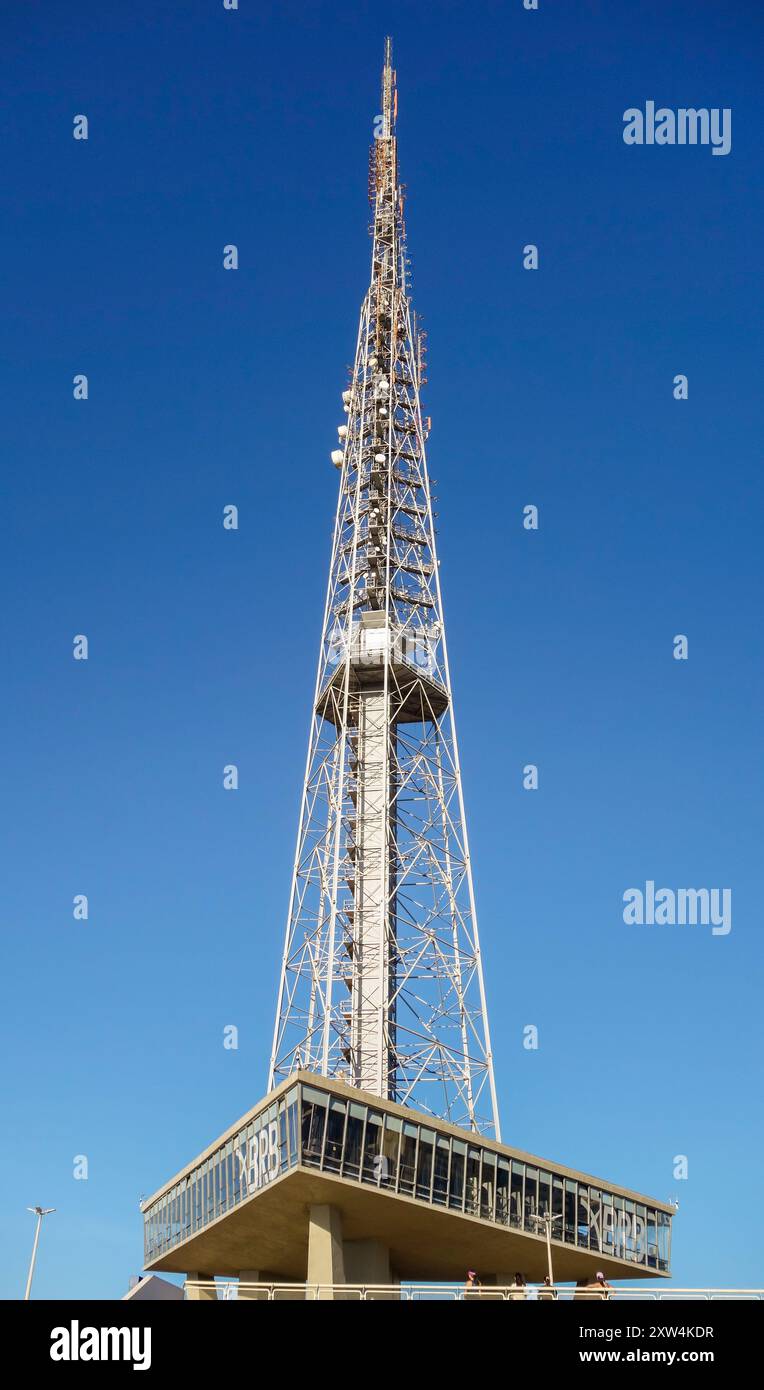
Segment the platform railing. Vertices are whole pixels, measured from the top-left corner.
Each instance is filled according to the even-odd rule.
[[[696,1288],[637,1287],[579,1288],[561,1284],[553,1289],[536,1286],[517,1287],[486,1285],[479,1289],[469,1289],[451,1284],[415,1284],[407,1283],[391,1285],[353,1284],[257,1283],[234,1280],[203,1281],[187,1279],[184,1284],[185,1299],[203,1301],[375,1301],[625,1301],[633,1302],[673,1301],[764,1301],[764,1289]]]

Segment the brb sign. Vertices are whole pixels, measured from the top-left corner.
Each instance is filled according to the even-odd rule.
[[[238,1163],[242,1197],[246,1197],[259,1190],[275,1178],[278,1174],[280,1157],[279,1148],[279,1130],[278,1123],[275,1119],[263,1127],[259,1132],[244,1140],[235,1150]]]
[[[609,1204],[590,1203],[581,1197],[581,1201],[588,1213],[590,1233],[594,1236],[599,1249],[603,1251],[610,1250],[616,1254],[626,1255],[631,1254],[639,1260],[645,1256],[646,1223],[639,1215],[616,1210]]]

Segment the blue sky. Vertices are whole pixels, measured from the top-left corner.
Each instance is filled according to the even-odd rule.
[[[51,1205],[34,1291],[38,1297],[119,1297],[143,1260],[139,1201],[261,1097],[265,1083],[337,483],[329,460],[369,268],[367,162],[385,31],[393,33],[400,91],[399,132],[415,302],[430,336],[430,470],[438,481],[442,576],[504,1140],[680,1204],[673,1243],[677,1285],[762,1285],[761,1118],[761,321],[761,8],[752,0],[615,3],[420,3],[339,5],[243,0],[234,14],[213,0],[117,7],[40,0],[5,15],[2,216],[3,710],[2,1297],[21,1295],[34,1227],[26,1205]],[[731,887],[733,931],[624,926],[621,894],[650,878],[668,886]],[[732,149],[624,146],[622,113],[646,102],[732,108]],[[541,508],[538,534],[522,530],[525,504]],[[239,792],[222,790],[222,767],[239,765]],[[240,270],[222,270],[222,247],[239,245]],[[522,790],[522,767],[539,765],[539,791]],[[225,504],[239,505],[239,533],[222,529]],[[522,247],[540,246],[540,270],[522,269]],[[89,662],[71,659],[76,633],[89,636]],[[88,402],[73,401],[74,374],[89,375]],[[674,634],[688,634],[689,661],[672,659]],[[86,925],[71,917],[76,893],[91,901]],[[71,138],[77,113],[89,117],[88,143]],[[688,401],[672,398],[675,374],[689,376]],[[238,1053],[221,1044],[228,1023],[240,1027]],[[539,1051],[522,1048],[526,1024],[539,1027]],[[89,1157],[88,1181],[71,1177],[77,1154]],[[676,1154],[688,1155],[689,1179],[672,1176]]]

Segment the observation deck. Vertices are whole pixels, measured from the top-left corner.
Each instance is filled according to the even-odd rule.
[[[518,1270],[530,1281],[542,1281],[548,1269],[547,1224],[555,1282],[589,1280],[601,1269],[609,1280],[667,1277],[670,1270],[671,1205],[478,1135],[330,1078],[297,1071],[144,1203],[145,1266],[148,1271],[175,1271],[203,1281],[219,1275],[269,1282],[291,1281],[392,1284],[397,1280],[463,1281],[466,1268],[478,1269],[484,1281],[506,1286]]]

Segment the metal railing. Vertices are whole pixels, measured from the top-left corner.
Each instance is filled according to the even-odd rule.
[[[764,1289],[685,1289],[661,1287],[602,1287],[580,1288],[569,1285],[556,1286],[552,1289],[541,1286],[484,1286],[478,1289],[469,1289],[452,1284],[415,1284],[407,1283],[391,1285],[353,1284],[257,1283],[233,1280],[205,1281],[186,1280],[184,1284],[185,1297],[190,1300],[215,1301],[249,1300],[258,1301],[470,1301],[628,1301],[632,1302],[733,1300],[738,1301],[764,1301]]]

